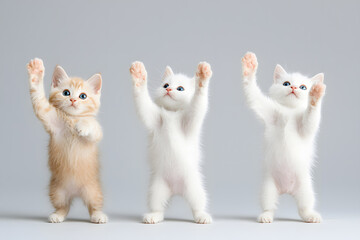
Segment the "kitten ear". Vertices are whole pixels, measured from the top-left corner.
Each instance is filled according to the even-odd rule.
[[[311,80],[314,84],[319,83],[323,83],[324,79],[324,73],[318,73],[320,74],[316,74],[313,78],[312,76]]]
[[[286,74],[287,73],[284,69],[280,64],[277,64],[274,71],[274,82],[278,82],[278,80],[282,78],[282,76]]]
[[[55,68],[54,73],[53,71],[52,81],[52,85],[53,87],[57,87],[61,81],[65,80],[69,78],[65,71],[61,66],[57,65]]]
[[[101,90],[102,84],[102,78],[100,74],[95,74],[87,80],[88,84],[92,87],[95,93],[95,94],[99,94]]]
[[[166,66],[165,72],[163,78],[161,79],[165,80],[164,79],[173,75],[174,75],[174,74],[170,66]]]

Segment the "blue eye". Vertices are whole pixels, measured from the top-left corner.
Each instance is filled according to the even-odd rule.
[[[290,82],[287,81],[283,83],[283,86],[290,86],[291,85]]]
[[[84,93],[81,93],[79,96],[80,99],[85,100],[87,97],[88,96]]]
[[[64,90],[62,94],[64,95],[62,96],[70,96],[70,91],[66,89],[67,90]]]
[[[303,90],[306,90],[308,88],[304,85],[301,85],[299,88]]]
[[[176,89],[179,91],[184,91],[185,89],[181,86],[180,86]]]
[[[165,88],[169,87],[169,84],[168,83],[164,84],[163,88],[164,87]]]

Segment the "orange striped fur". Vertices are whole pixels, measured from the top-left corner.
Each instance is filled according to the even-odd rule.
[[[49,160],[48,162],[51,173],[50,188],[50,199],[56,211],[48,217],[50,222],[62,222],[67,216],[73,197],[81,197],[88,208],[91,217],[90,220],[95,223],[103,223],[107,222],[107,216],[102,212],[103,202],[103,197],[100,184],[98,150],[98,143],[102,137],[102,132],[101,127],[95,118],[100,106],[101,77],[98,73],[86,81],[80,78],[69,78],[63,69],[59,65],[55,68],[49,100],[45,97],[43,84],[44,68],[42,60],[36,59],[31,61],[27,66],[29,74],[30,90],[31,99],[33,104],[34,112],[43,124],[50,136],[49,149]],[[71,94],[68,96],[63,95],[63,90],[68,90]],[[85,93],[88,97],[84,99],[79,98],[81,93]]]

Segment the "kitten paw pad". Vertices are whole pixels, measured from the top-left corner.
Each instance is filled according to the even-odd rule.
[[[243,74],[244,76],[248,76],[252,75],[256,72],[258,65],[257,58],[255,54],[250,52],[249,52],[245,54],[245,55],[242,59],[242,64]]]
[[[315,106],[318,101],[325,93],[326,85],[322,83],[318,83],[318,84],[313,85],[309,94],[311,98],[311,105]]]
[[[144,215],[143,219],[143,223],[148,224],[155,224],[160,222],[163,221],[164,217],[164,214],[160,212],[152,212],[154,213],[149,213]]]
[[[307,223],[320,223],[322,220],[321,215],[318,213],[315,212],[307,214],[303,216],[302,215],[303,220]]]
[[[144,84],[146,80],[147,76],[147,73],[144,64],[141,62],[136,61],[131,65],[130,72],[133,78],[133,80],[136,86],[138,87]]]
[[[273,221],[273,214],[268,212],[265,212],[261,214],[258,218],[258,222],[263,223],[272,223]]]
[[[34,82],[38,82],[40,77],[41,78],[44,74],[44,70],[45,70],[43,63],[44,62],[40,59],[36,58],[32,60],[27,64],[27,69],[29,74],[31,77],[31,81]]]
[[[203,87],[204,86],[204,82],[212,76],[212,72],[210,64],[209,64],[206,62],[201,62],[198,64],[198,68],[196,74],[196,75],[199,80],[199,87]]]
[[[198,69],[196,73],[196,76],[202,79],[206,79],[211,77],[212,76],[212,72],[210,64],[206,62],[200,62],[198,65]]]
[[[60,214],[54,213],[52,213],[49,217],[48,219],[50,223],[60,223],[64,221],[65,220],[65,216]]]
[[[195,223],[200,224],[208,224],[212,223],[212,218],[208,213],[204,212],[202,212],[194,214],[194,219]]]
[[[90,220],[92,223],[103,224],[108,222],[108,218],[107,215],[102,212],[95,212],[91,215]]]

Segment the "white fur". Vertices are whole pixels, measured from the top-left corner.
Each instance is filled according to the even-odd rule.
[[[297,73],[289,74],[278,64],[274,73],[274,82],[270,90],[270,98],[264,95],[256,84],[256,77],[257,63],[256,56],[251,53],[247,53],[243,59],[243,74],[245,95],[250,106],[265,123],[265,142],[264,179],[261,204],[264,212],[258,218],[259,222],[265,223],[269,223],[273,221],[273,217],[279,195],[285,193],[289,193],[296,199],[300,216],[307,222],[321,222],[321,216],[314,210],[315,198],[312,183],[311,170],[314,161],[315,137],[319,127],[320,121],[321,97],[315,100],[309,93],[314,85],[321,84],[325,87],[322,83],[323,79],[323,74],[319,74],[310,79]],[[306,84],[307,90],[298,89],[302,84]],[[292,94],[291,86],[298,87],[294,90],[296,96]],[[290,82],[290,86],[282,86],[285,81]],[[310,104],[313,99],[317,104],[314,106]]]
[[[195,222],[200,223],[211,223],[211,216],[205,212],[207,200],[200,170],[200,160],[201,156],[200,147],[200,134],[201,128],[208,106],[208,83],[211,76],[210,64],[200,62],[197,77],[189,78],[181,74],[174,74],[169,66],[167,67],[161,85],[156,93],[156,101],[153,102],[148,92],[147,85],[147,74],[143,64],[139,62],[134,62],[130,70],[132,74],[134,85],[134,96],[138,114],[149,131],[149,159],[151,170],[151,177],[148,198],[150,213],[145,215],[143,221],[146,223],[157,223],[163,220],[164,216],[164,211],[171,196],[178,194],[184,196],[191,206],[193,213]],[[169,83],[170,96],[166,95],[167,90],[163,87],[165,83]],[[205,77],[198,73],[205,70],[203,69],[208,70]],[[186,89],[183,91],[177,91],[179,85]]]

